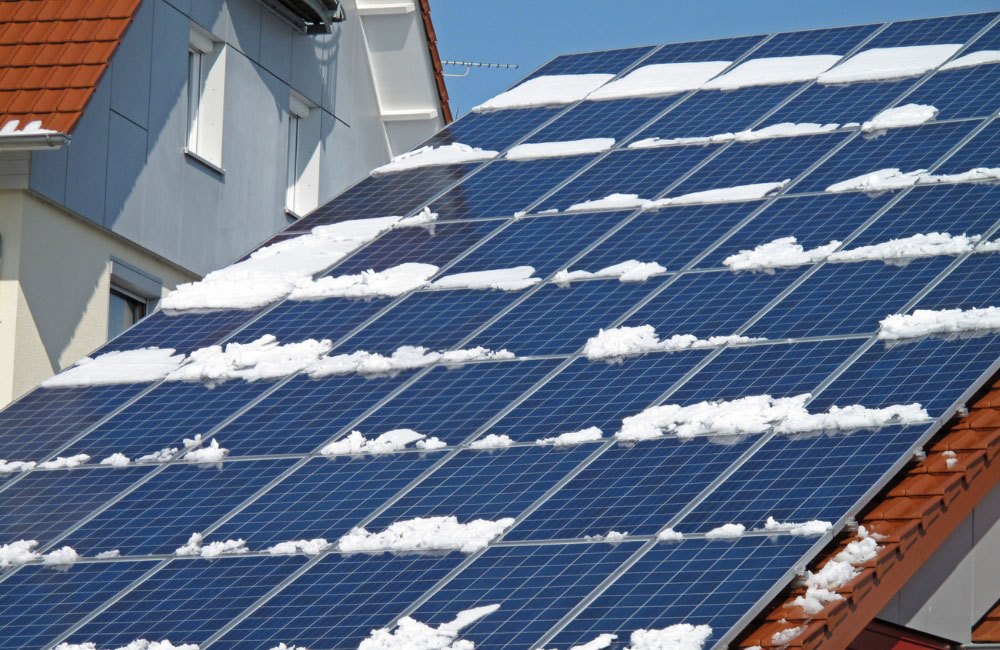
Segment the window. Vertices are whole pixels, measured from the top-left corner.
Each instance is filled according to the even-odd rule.
[[[286,197],[285,204],[286,212],[296,218],[317,207],[319,196],[319,163],[320,123],[319,108],[298,93],[290,91],[287,137]]]
[[[187,67],[187,126],[185,140],[185,152],[221,171],[222,131],[225,61],[225,47],[208,32],[192,24],[190,32]]]
[[[108,324],[108,338],[114,338],[143,318],[155,308],[162,292],[162,280],[136,267],[116,258],[111,258],[111,283],[109,299]]]

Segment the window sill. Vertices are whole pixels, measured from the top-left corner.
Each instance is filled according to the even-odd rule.
[[[190,158],[211,170],[221,176],[225,176],[225,170],[221,167],[203,157],[186,147],[183,147],[182,150],[185,156]]]
[[[283,210],[285,215],[291,218],[296,221],[302,219],[302,215],[299,214],[291,208],[285,207]]]

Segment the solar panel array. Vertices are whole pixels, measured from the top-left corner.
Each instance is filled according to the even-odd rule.
[[[285,301],[256,309],[152,315],[97,352],[154,346],[182,351],[273,334],[282,342],[329,338],[336,352],[391,352],[400,346],[509,349],[518,358],[410,370],[383,376],[290,377],[210,386],[181,382],[36,389],[0,413],[0,459],[41,461],[63,455],[149,454],[198,434],[221,441],[231,455],[212,468],[182,461],[117,468],[96,465],[6,474],[0,483],[0,544],[36,538],[45,552],[68,544],[85,557],[61,572],[35,561],[0,572],[0,648],[51,647],[64,641],[116,648],[140,637],[200,644],[200,648],[350,648],[406,615],[435,626],[472,607],[498,603],[500,608],[462,632],[480,648],[567,650],[602,633],[619,634],[682,623],[711,625],[708,647],[726,645],[829,539],[758,532],[722,542],[699,535],[731,521],[759,530],[769,516],[782,521],[828,520],[839,530],[998,366],[1000,335],[933,338],[888,347],[876,338],[879,318],[918,309],[987,307],[998,303],[1000,256],[929,256],[904,265],[815,263],[763,273],[730,273],[721,261],[733,253],[790,235],[808,249],[836,239],[854,247],[921,233],[979,234],[989,240],[1000,227],[1000,187],[991,183],[919,185],[876,195],[823,192],[829,184],[882,168],[950,173],[1000,165],[1000,65],[983,65],[885,81],[830,85],[807,82],[467,114],[428,140],[505,151],[515,144],[613,136],[616,145],[602,153],[521,162],[498,159],[369,176],[271,241],[348,219],[415,214],[428,204],[440,215],[433,227],[389,230],[324,273],[333,276],[413,262],[434,263],[443,274],[530,265],[544,281],[523,291],[414,290],[392,299]],[[1000,48],[1000,14],[973,15],[559,56],[529,76],[602,72],[620,77],[642,65],[834,53],[844,57],[873,48],[954,43],[964,46],[954,56]],[[810,412],[856,403],[871,408],[918,402],[928,410],[929,421],[834,435],[786,436],[767,430],[735,438],[665,436],[627,446],[608,438],[563,448],[533,444],[536,439],[595,426],[610,435],[629,417],[652,405],[811,393]],[[506,533],[475,553],[269,555],[258,550],[286,540],[340,537],[358,525],[377,531],[402,520],[439,515],[516,521]],[[640,138],[704,136],[780,123],[865,121],[884,109],[909,103],[933,104],[940,110],[935,121],[867,138],[857,129],[759,142],[629,149]],[[742,334],[769,339],[755,344],[648,354],[609,364],[587,360],[581,346],[601,329],[652,324],[661,336]],[[788,178],[789,184],[761,201],[668,206],[655,211],[546,212],[618,192],[653,198]],[[326,458],[318,450],[355,429],[372,434],[406,427],[448,443],[440,450]],[[631,259],[660,262],[667,270],[637,284],[597,278],[564,285],[553,280],[559,269],[597,269]],[[209,559],[173,555],[195,531],[210,541],[242,538],[252,552]],[[508,435],[515,445],[486,452],[469,446],[486,434]],[[666,527],[687,534],[679,543],[656,541]],[[616,544],[598,538],[611,530],[630,533]]]

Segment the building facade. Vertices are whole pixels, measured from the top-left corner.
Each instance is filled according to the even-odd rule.
[[[239,0],[129,0],[121,2],[26,0],[0,6],[0,66],[0,239],[0,404],[6,403],[60,369],[77,360],[151,310],[163,293],[225,264],[361,178],[395,154],[411,148],[450,120],[426,2]]]

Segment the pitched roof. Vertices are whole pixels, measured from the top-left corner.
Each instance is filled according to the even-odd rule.
[[[0,127],[11,120],[19,120],[21,129],[29,122],[40,120],[43,128],[68,134],[80,117],[141,1],[137,0],[111,0],[103,3],[84,0],[14,0],[0,4]]]

